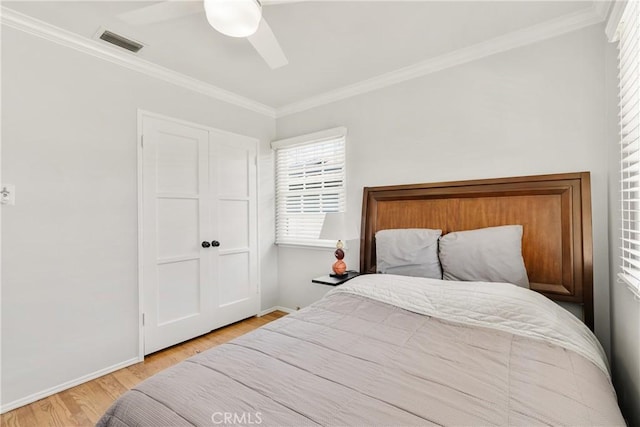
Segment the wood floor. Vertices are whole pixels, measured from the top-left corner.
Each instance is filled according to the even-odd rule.
[[[158,352],[146,357],[144,361],[48,397],[4,414],[0,416],[0,426],[5,427],[78,426],[94,426],[100,417],[119,396],[145,379],[164,369],[198,353],[233,339],[285,315],[284,312],[277,311],[264,316],[251,318],[217,330],[208,334]]]

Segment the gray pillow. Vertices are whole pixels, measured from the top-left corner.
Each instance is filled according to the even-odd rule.
[[[442,272],[437,252],[438,240],[441,235],[441,230],[423,229],[392,229],[377,231],[376,236],[377,271],[381,273],[442,279]]]
[[[507,226],[493,227],[474,230],[448,233],[440,238],[439,254],[444,280],[501,282],[505,282],[528,288],[529,284],[521,249],[523,229],[522,225],[511,225]]]

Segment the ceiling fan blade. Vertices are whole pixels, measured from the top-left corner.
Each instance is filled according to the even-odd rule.
[[[194,14],[203,12],[202,2],[194,1],[179,1],[166,1],[156,4],[122,13],[117,16],[120,20],[133,25],[143,25],[166,21]]]
[[[252,35],[248,37],[249,41],[272,69],[276,69],[288,64],[288,60],[275,36],[263,16],[256,32]]]

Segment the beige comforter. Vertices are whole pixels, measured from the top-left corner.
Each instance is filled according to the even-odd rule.
[[[223,425],[297,426],[302,425],[370,426],[379,425],[570,425],[575,426],[624,425],[598,343],[588,330],[551,306],[552,302],[534,294],[532,303],[527,291],[504,284],[473,284],[376,275],[353,279],[310,307],[283,318],[235,340],[194,357],[151,378],[124,395],[105,413],[98,426]]]

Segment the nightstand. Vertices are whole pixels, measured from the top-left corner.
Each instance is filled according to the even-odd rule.
[[[333,277],[329,275],[318,277],[313,279],[312,282],[315,283],[333,286],[337,286],[342,284],[346,282],[351,279],[360,275],[360,273],[356,271],[351,270],[346,272],[347,274],[343,277]]]

